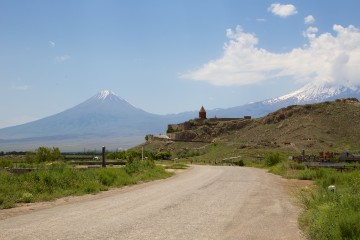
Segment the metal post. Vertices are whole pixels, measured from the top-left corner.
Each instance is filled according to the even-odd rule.
[[[102,167],[105,168],[106,168],[106,164],[105,153],[105,146],[103,146],[102,149]]]

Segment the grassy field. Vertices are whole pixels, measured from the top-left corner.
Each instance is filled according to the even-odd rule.
[[[264,165],[268,167],[270,172],[281,175],[288,178],[294,178],[308,180],[313,180],[315,184],[313,186],[300,189],[297,195],[303,209],[303,212],[299,219],[300,226],[307,235],[309,239],[319,240],[332,239],[360,239],[360,171],[356,171],[340,172],[333,169],[308,169],[302,164],[286,160],[279,155],[271,155],[277,159],[274,164],[271,164],[268,156]],[[329,188],[330,185],[334,185],[337,189],[332,192]]]
[[[358,171],[343,173],[328,169],[320,169],[318,170],[301,170],[299,173],[300,177],[305,176],[310,176],[315,180],[316,184],[314,188],[302,189],[299,195],[304,211],[299,220],[300,224],[308,235],[310,239],[360,239],[360,172]],[[331,185],[335,185],[336,189],[334,192],[327,189]]]
[[[46,165],[46,169],[19,175],[13,175],[4,170],[0,170],[0,209],[10,208],[15,207],[17,203],[24,203],[42,201],[47,201],[66,196],[75,195],[92,194],[101,191],[105,191],[113,187],[118,187],[159,179],[166,178],[174,174],[165,171],[164,167],[155,165],[153,161],[139,161],[135,160],[128,164],[122,168],[113,168],[81,170],[73,168],[66,164],[61,162]]]

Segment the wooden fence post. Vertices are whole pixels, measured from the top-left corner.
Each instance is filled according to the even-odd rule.
[[[105,153],[105,146],[103,146],[102,149],[102,167],[105,168],[106,168],[106,164]]]

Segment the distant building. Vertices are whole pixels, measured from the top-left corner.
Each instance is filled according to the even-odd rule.
[[[207,114],[205,109],[203,105],[199,111],[199,114],[198,118],[193,119],[177,124],[168,124],[167,135],[167,141],[194,141],[194,139],[197,141],[204,141],[200,139],[196,139],[197,135],[194,131],[200,127],[205,125],[209,128],[215,127],[218,123],[222,122],[235,121],[242,121],[232,125],[234,129],[243,127],[245,125],[251,120],[251,116],[244,116],[244,118],[219,118],[215,116],[214,118],[207,118]],[[154,139],[154,136],[148,139]]]
[[[199,119],[206,119],[206,112],[203,106],[202,106],[199,112]]]

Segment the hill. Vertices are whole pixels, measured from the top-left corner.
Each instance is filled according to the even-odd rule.
[[[145,144],[146,149],[151,149],[157,151],[172,151],[173,157],[180,156],[186,156],[207,154],[211,153],[219,158],[224,157],[229,157],[250,152],[257,153],[265,151],[276,151],[298,153],[304,150],[308,153],[316,154],[320,151],[327,151],[360,150],[360,106],[360,102],[356,99],[339,99],[335,101],[314,104],[298,105],[294,105],[286,107],[269,114],[264,117],[249,120],[243,119],[224,121],[213,124],[201,124],[194,128],[182,132],[186,136],[192,136],[196,142],[150,141]]]

